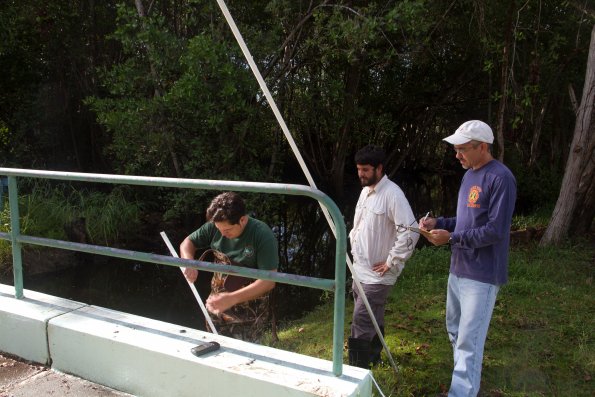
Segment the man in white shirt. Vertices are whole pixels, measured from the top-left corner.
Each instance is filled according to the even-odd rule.
[[[404,267],[406,260],[410,257],[420,235],[408,230],[405,226],[418,226],[412,211],[403,191],[384,174],[385,152],[380,146],[369,145],[356,152],[355,159],[359,178],[363,188],[356,206],[353,228],[349,234],[354,265],[355,276],[360,281],[378,325],[384,335],[384,307],[391,289]],[[377,335],[373,323],[354,282],[352,286],[354,295],[354,309],[351,327],[351,336],[348,341],[350,365],[366,368],[379,361],[382,345]]]

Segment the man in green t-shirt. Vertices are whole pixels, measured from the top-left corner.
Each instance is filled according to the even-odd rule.
[[[180,248],[181,257],[187,259],[194,259],[197,250],[210,249],[222,254],[234,265],[277,272],[279,262],[277,241],[270,227],[262,221],[250,217],[246,214],[245,203],[239,195],[233,192],[225,192],[215,197],[212,201],[206,212],[207,223],[191,234],[181,243]],[[259,299],[264,296],[275,287],[275,282],[267,280],[261,280],[243,279],[248,280],[247,284],[229,283],[231,276],[220,283],[227,285],[234,284],[237,289],[225,288],[222,293],[214,288],[206,302],[207,310],[219,318],[226,318],[225,313],[236,306]],[[184,268],[184,273],[188,281],[194,283],[198,276],[198,270],[193,268]]]

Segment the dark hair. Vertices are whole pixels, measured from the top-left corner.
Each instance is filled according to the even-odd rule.
[[[231,224],[238,224],[241,217],[247,214],[244,201],[237,193],[231,192],[225,192],[215,197],[211,202],[206,212],[206,217],[208,221],[217,222],[227,221]]]
[[[474,148],[478,146],[482,143],[486,143],[488,151],[489,152],[491,153],[492,151],[492,146],[494,145],[487,142],[485,142],[474,140],[472,140],[468,143],[471,143]]]
[[[367,145],[358,151],[355,155],[355,163],[361,165],[371,165],[376,168],[380,164],[384,164],[386,156],[385,151],[380,146],[374,145]]]

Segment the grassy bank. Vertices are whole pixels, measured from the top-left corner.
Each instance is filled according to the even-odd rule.
[[[510,282],[500,290],[486,345],[482,383],[482,395],[487,396],[593,396],[595,365],[595,299],[593,295],[594,251],[592,243],[561,248],[541,248],[534,245],[514,248],[511,253]],[[386,396],[432,396],[448,388],[452,368],[452,356],[444,325],[446,287],[450,255],[447,248],[430,247],[418,250],[408,264],[391,293],[387,307],[386,326],[386,341],[401,370],[397,375],[388,363],[373,368],[373,375]],[[306,317],[283,327],[275,347],[331,360],[333,311],[332,304],[328,302]],[[345,330],[347,336],[352,306],[348,304]]]

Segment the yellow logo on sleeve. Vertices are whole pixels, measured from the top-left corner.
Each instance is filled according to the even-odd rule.
[[[468,202],[467,207],[474,208],[480,208],[480,204],[476,204],[479,199],[480,194],[482,191],[481,187],[480,187],[476,185],[470,188],[468,196]]]

